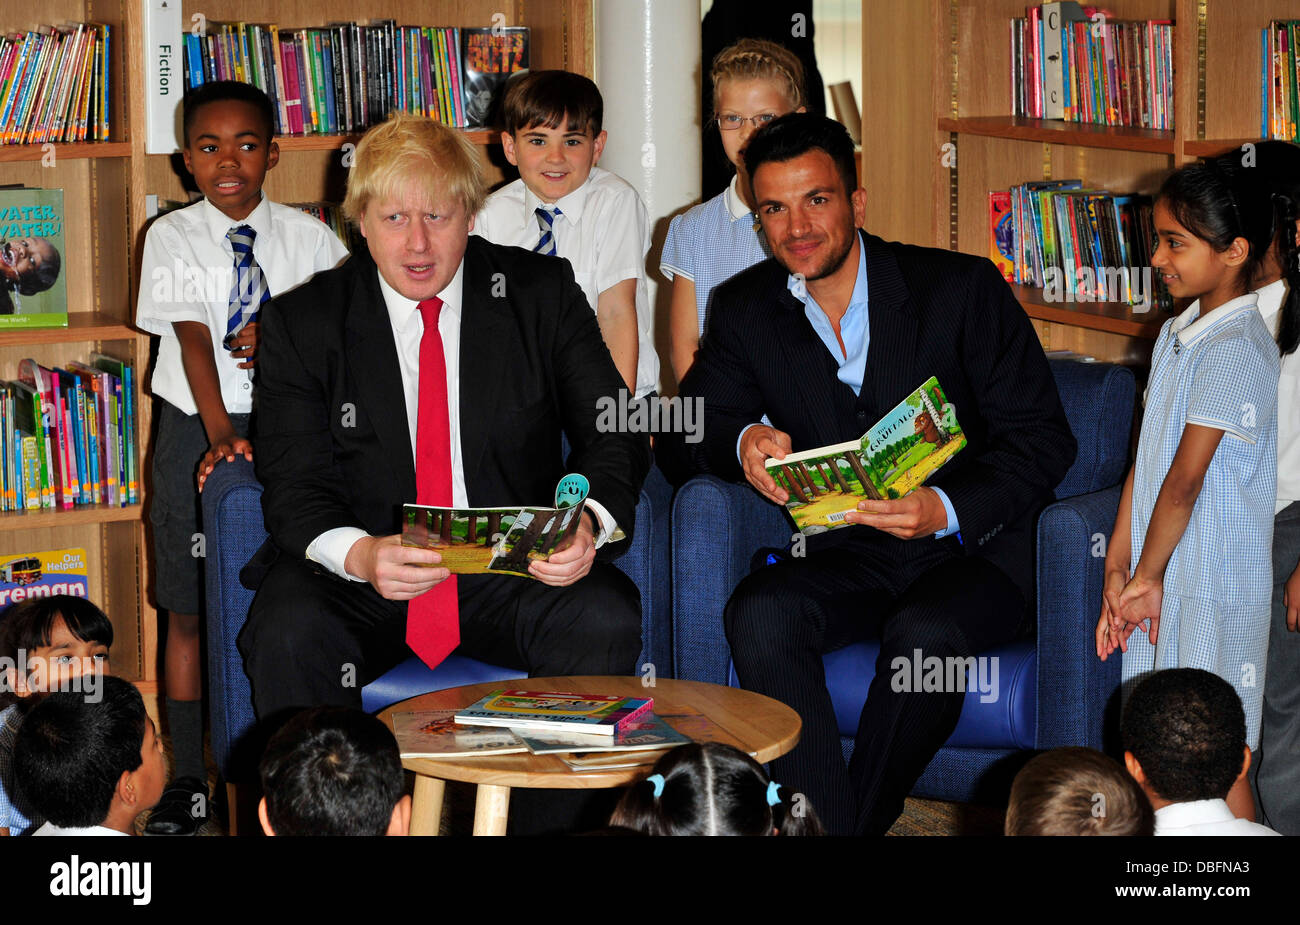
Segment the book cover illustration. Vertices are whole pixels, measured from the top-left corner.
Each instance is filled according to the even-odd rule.
[[[609,736],[650,714],[653,708],[653,700],[609,695],[567,692],[533,692],[516,689],[495,691],[455,714],[455,721],[464,724],[559,730],[572,729]]]
[[[462,96],[467,127],[490,127],[496,115],[495,111],[502,89],[512,74],[529,69],[529,27],[524,27],[461,28],[462,46]]]
[[[64,205],[62,189],[0,189],[0,328],[33,327],[66,327],[68,323],[66,283],[62,267],[64,248]]]
[[[664,718],[651,714],[635,722],[625,724],[612,736],[607,736],[566,731],[547,731],[523,729],[512,730],[533,754],[662,750],[691,742],[691,738],[675,730]]]
[[[845,526],[844,514],[855,509],[860,498],[897,499],[909,494],[967,444],[954,408],[947,400],[935,376],[930,378],[868,430],[860,440],[793,453],[783,459],[768,458],[766,467],[778,485],[789,493],[786,509],[803,534],[810,535]]]
[[[572,473],[559,481],[553,507],[501,507],[456,509],[407,504],[403,508],[402,545],[436,549],[442,557],[441,565],[456,574],[505,573],[529,577],[528,566],[534,559],[546,560],[553,551],[567,543],[577,531],[589,487],[585,477]]]
[[[1014,240],[1012,224],[1012,208],[1010,191],[989,192],[990,224],[990,257],[1008,283],[1014,282],[1013,248]]]
[[[458,725],[454,720],[455,710],[436,710],[397,713],[393,715],[394,732],[402,758],[425,757],[464,757],[522,753],[529,750],[524,743],[508,729],[493,727]]]
[[[19,602],[32,598],[63,594],[88,598],[88,560],[85,548],[68,548],[55,550],[26,553],[0,558],[0,610]]]

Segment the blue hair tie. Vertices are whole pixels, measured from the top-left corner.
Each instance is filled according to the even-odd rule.
[[[768,806],[774,806],[782,802],[777,792],[782,785],[774,781],[770,781],[768,785],[766,796]]]
[[[653,774],[645,779],[652,784],[654,788],[653,799],[659,799],[664,789],[665,780],[662,774]]]

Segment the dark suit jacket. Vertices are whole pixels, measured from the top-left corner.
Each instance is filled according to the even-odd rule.
[[[1033,596],[1033,542],[1037,515],[1074,459],[1076,449],[1046,359],[1024,312],[989,260],[958,253],[899,244],[861,233],[866,256],[870,340],[861,395],[836,378],[837,364],[808,321],[802,304],[787,289],[788,272],[773,258],[750,268],[715,289],[712,311],[697,359],[681,386],[683,396],[704,396],[704,440],[692,447],[673,437],[671,450],[692,471],[710,472],[730,480],[744,479],[735,449],[740,432],[766,413],[775,427],[790,434],[794,452],[854,439],[931,376],[936,376],[956,412],[969,444],[927,482],[947,493],[957,515],[965,553],[988,557],[1018,585],[1028,602]],[[886,543],[898,557],[914,556],[929,539],[900,541],[865,526],[850,526],[809,539],[809,550],[838,543]]]
[[[644,435],[597,432],[597,399],[616,395],[623,384],[568,262],[497,245],[471,235],[465,252],[460,347],[460,426],[464,476],[470,505],[551,504],[557,480],[567,471],[582,472],[590,482],[590,497],[604,505],[630,537],[638,495],[651,458]],[[253,436],[256,473],[264,485],[263,506],[268,533],[281,552],[301,559],[312,540],[332,527],[355,526],[379,536],[399,531],[401,505],[416,500],[416,479],[397,352],[375,265],[368,254],[356,254],[344,264],[269,302],[263,309]],[[561,456],[561,430],[573,445],[567,466]],[[606,556],[617,556],[628,543],[603,547]]]

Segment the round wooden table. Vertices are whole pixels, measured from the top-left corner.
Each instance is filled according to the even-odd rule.
[[[378,715],[392,729],[394,713],[464,708],[496,690],[564,691],[653,698],[656,714],[697,713],[709,721],[711,740],[734,745],[764,763],[788,752],[798,743],[801,722],[797,714],[784,704],[756,693],[708,683],[659,678],[652,687],[644,687],[640,677],[575,676],[522,679],[475,684],[428,693],[394,704]],[[410,832],[414,835],[438,835],[446,779],[477,784],[474,835],[505,835],[511,787],[567,789],[609,788],[627,785],[645,776],[647,766],[604,771],[574,772],[556,755],[515,754],[445,759],[416,758],[403,759],[403,766],[416,774]]]

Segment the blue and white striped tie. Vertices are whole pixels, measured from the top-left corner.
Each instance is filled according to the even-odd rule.
[[[554,217],[563,214],[557,206],[553,211],[538,206],[535,210],[541,233],[539,241],[532,251],[551,256],[556,256],[556,246],[553,231],[553,225]]]
[[[256,236],[255,230],[246,224],[228,230],[226,235],[232,246],[234,257],[234,278],[229,298],[228,321],[223,343],[229,350],[231,339],[248,324],[257,320],[261,305],[270,298],[267,284],[263,272],[253,256],[253,243]]]

